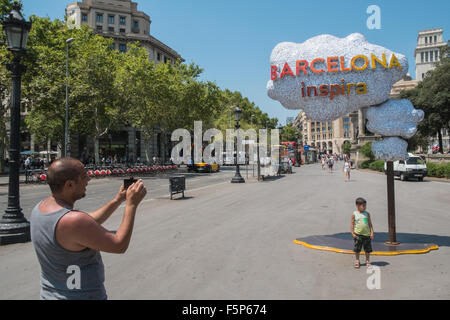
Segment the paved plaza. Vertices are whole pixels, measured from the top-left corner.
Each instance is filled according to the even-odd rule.
[[[450,237],[447,232],[450,221],[450,183],[429,180],[421,182],[395,180],[398,241],[404,238],[436,243],[440,248],[427,254],[371,257],[373,264],[381,269],[381,289],[368,290],[367,282],[368,277],[363,257],[361,269],[354,270],[352,255],[313,250],[294,243],[293,239],[315,235],[330,235],[347,232],[349,237],[350,221],[356,197],[364,197],[367,201],[367,211],[371,213],[376,237],[385,235],[387,231],[386,175],[373,172],[354,170],[351,182],[345,182],[342,170],[330,174],[318,165],[309,165],[294,169],[293,174],[258,183],[251,175],[245,184],[231,184],[232,167],[216,174],[192,175],[187,180],[187,198],[171,201],[168,196],[168,182],[164,179],[145,179],[150,192],[139,208],[129,250],[123,255],[102,253],[106,277],[105,286],[110,299],[450,299]],[[39,299],[39,265],[31,243],[0,247],[0,299]],[[78,203],[77,207],[84,210],[96,209],[112,197],[121,180],[94,181],[89,184],[86,198]],[[35,202],[49,194],[45,186],[26,186],[21,188],[23,213],[28,217]],[[109,230],[116,230],[122,219],[123,206],[104,224]],[[2,195],[1,208],[3,213],[7,197]],[[6,195],[7,187],[1,187],[0,194]],[[338,161],[337,168],[341,169],[342,163]]]

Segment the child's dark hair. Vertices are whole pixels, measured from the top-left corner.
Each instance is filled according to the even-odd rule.
[[[356,199],[356,205],[362,205],[367,203],[365,199],[360,197]]]

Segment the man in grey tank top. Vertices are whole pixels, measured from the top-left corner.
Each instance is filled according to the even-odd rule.
[[[75,202],[84,197],[89,178],[81,162],[71,158],[62,158],[52,163],[48,171],[48,181],[51,191],[51,196],[38,203],[32,212],[30,221],[31,227],[31,237],[41,268],[41,299],[107,299],[104,283],[104,268],[100,251],[112,253],[123,253],[127,250],[131,237],[137,207],[148,192],[140,179],[125,191],[123,184],[114,199],[96,211],[89,213],[81,212],[73,209]],[[126,202],[122,223],[115,234],[105,229],[101,226],[124,201]]]

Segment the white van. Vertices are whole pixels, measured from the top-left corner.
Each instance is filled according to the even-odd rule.
[[[427,169],[426,164],[424,160],[418,156],[408,153],[409,157],[406,161],[402,160],[396,161],[393,164],[394,176],[399,176],[402,181],[404,181],[410,178],[415,178],[419,181],[423,181],[423,179],[427,174]],[[386,168],[386,162],[385,164],[385,170]]]

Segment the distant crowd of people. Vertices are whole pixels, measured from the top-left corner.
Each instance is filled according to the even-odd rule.
[[[49,158],[45,157],[47,156],[41,157],[34,157],[30,155],[26,157],[21,157],[21,168],[24,170],[28,170],[45,169],[49,167],[55,160],[55,157],[53,156]]]
[[[352,170],[352,166],[353,164],[350,158],[347,154],[322,154],[318,156],[321,164],[322,170],[325,170],[327,167],[330,174],[331,172],[332,174],[334,165],[338,163],[338,161],[344,161],[342,169],[345,175],[345,181],[349,181],[350,179],[350,171]]]

